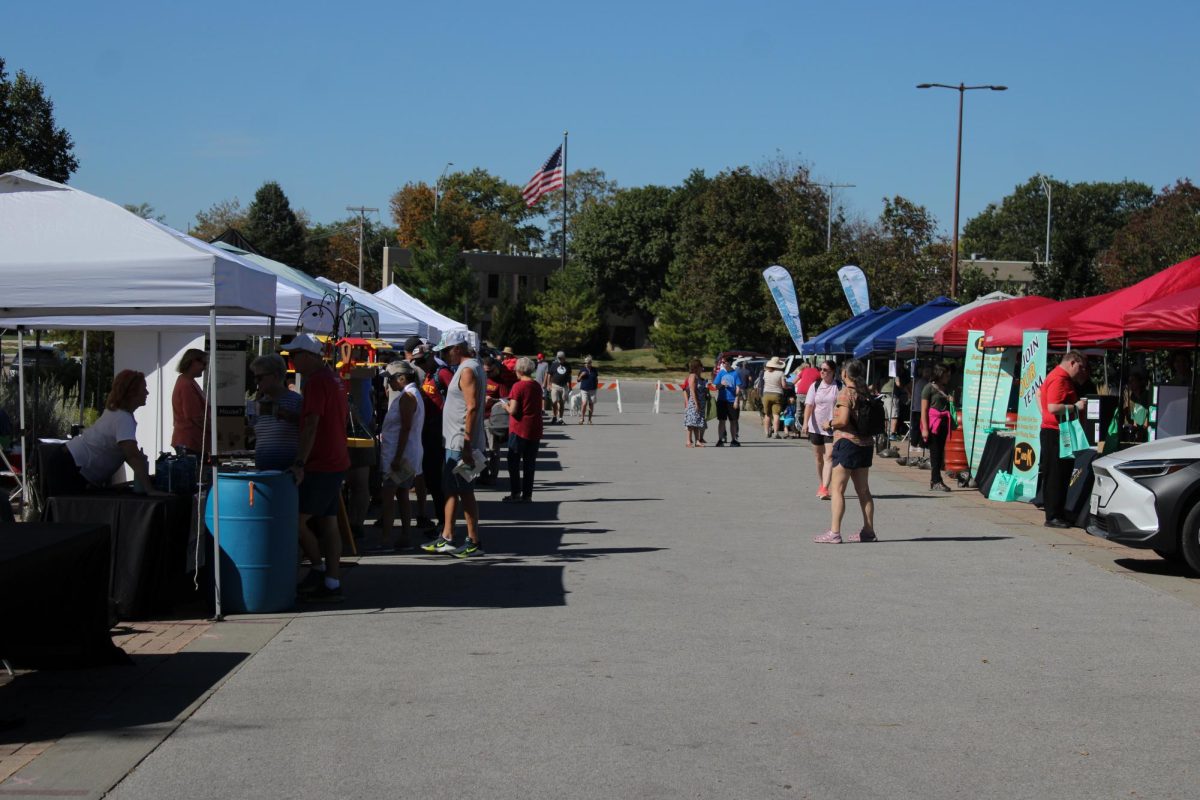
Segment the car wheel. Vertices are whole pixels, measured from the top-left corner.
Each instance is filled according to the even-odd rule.
[[[1181,533],[1181,543],[1180,550],[1183,559],[1193,572],[1200,574],[1200,503],[1196,503],[1186,516]]]

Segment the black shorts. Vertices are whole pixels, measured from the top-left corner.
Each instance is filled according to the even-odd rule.
[[[734,407],[733,402],[725,400],[718,399],[716,407],[717,417],[718,421],[724,421],[728,420],[735,421],[739,419],[740,410]]]
[[[810,431],[808,437],[811,445],[824,445],[832,441],[832,435],[817,434]]]
[[[299,498],[299,514],[317,517],[337,517],[341,489],[345,476],[345,472],[306,472],[298,488]]]
[[[831,457],[833,466],[841,466],[848,470],[864,469],[871,467],[873,461],[874,447],[870,445],[864,446],[857,445],[847,439],[838,439],[834,444]]]

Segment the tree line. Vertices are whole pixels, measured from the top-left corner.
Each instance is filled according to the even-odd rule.
[[[546,290],[502,299],[492,316],[491,340],[519,348],[601,349],[603,311],[640,316],[662,358],[669,362],[733,347],[780,352],[793,348],[760,274],[767,265],[782,264],[793,274],[806,335],[813,335],[849,316],[835,272],[840,265],[857,264],[866,272],[875,305],[919,304],[949,291],[950,247],[931,212],[901,195],[881,198],[878,216],[851,215],[831,204],[825,188],[813,181],[812,165],[777,154],[760,165],[731,168],[711,176],[697,169],[675,186],[620,187],[599,169],[578,170],[566,176],[565,199],[558,192],[529,209],[520,198],[521,187],[479,168],[448,174],[436,184],[407,182],[392,195],[387,215],[364,219],[362,241],[367,285],[380,285],[383,246],[410,247],[413,264],[394,278],[403,288],[450,317],[478,320],[478,284],[461,253],[472,250],[558,255],[567,247],[569,266],[552,277]],[[1061,300],[1119,289],[1200,252],[1200,190],[1185,178],[1159,190],[1138,181],[1073,183],[1035,174],[964,224],[959,254],[1034,263],[1031,291]],[[234,197],[198,212],[189,232],[207,241],[235,228],[263,255],[330,279],[358,282],[359,218],[317,223],[293,208],[281,185],[265,182],[246,208]],[[39,81],[20,70],[11,80],[0,58],[0,171],[26,169],[64,183],[78,167],[70,134],[55,125],[52,104]],[[998,280],[960,257],[960,296],[969,299],[995,288]],[[1052,216],[1049,259],[1044,252],[1047,204]],[[144,202],[126,207],[143,216],[155,217],[154,207]]]

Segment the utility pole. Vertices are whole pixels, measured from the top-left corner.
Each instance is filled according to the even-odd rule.
[[[831,251],[832,210],[833,208],[833,189],[838,188],[856,188],[855,184],[845,184],[827,183],[811,182],[815,185],[828,189],[827,237],[827,252]]]
[[[358,244],[358,280],[357,284],[360,289],[364,287],[364,229],[365,213],[370,212],[378,212],[379,208],[360,207],[351,207],[347,206],[345,210],[359,213]]]

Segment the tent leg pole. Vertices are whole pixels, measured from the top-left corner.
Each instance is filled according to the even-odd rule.
[[[273,345],[275,337],[275,326],[276,320],[274,316],[270,316],[269,334],[269,338]],[[261,346],[261,339],[260,341],[260,350],[259,354],[262,355]]]
[[[220,521],[218,471],[217,399],[216,394],[217,381],[212,377],[217,367],[217,346],[216,311],[214,307],[210,310],[209,325],[209,380],[210,454],[212,469],[212,479],[211,488],[213,503],[213,553],[212,564],[214,587],[214,620],[219,621],[223,620],[221,592]]]
[[[1189,434],[1194,433],[1197,429],[1193,422],[1196,418],[1197,404],[1195,400],[1197,388],[1196,362],[1197,350],[1200,350],[1200,331],[1197,331],[1195,346],[1191,355],[1192,361],[1190,376],[1190,387],[1188,399],[1187,422],[1187,430]]]
[[[84,330],[82,340],[82,347],[81,372],[79,392],[79,425],[82,430],[84,422],[84,417],[86,386],[87,369],[88,363],[88,332]]]
[[[20,479],[21,502],[23,514],[28,508],[28,469],[30,462],[30,450],[26,438],[25,380],[24,371],[24,326],[17,326],[18,397],[18,437],[21,448],[22,460],[22,467]]]

